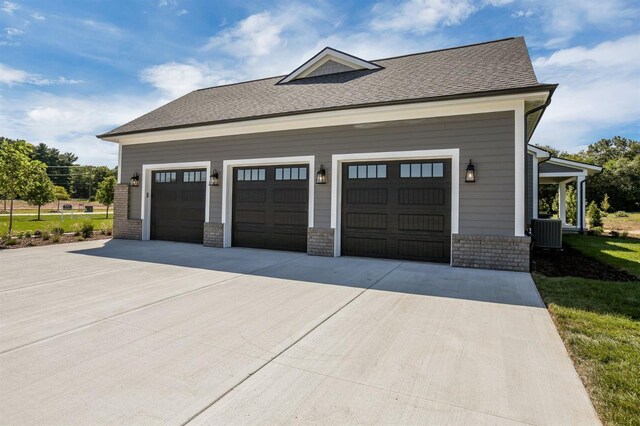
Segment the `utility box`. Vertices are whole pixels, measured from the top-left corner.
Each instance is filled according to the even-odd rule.
[[[73,211],[73,205],[71,204],[63,204],[63,211]]]
[[[541,248],[547,248],[562,249],[562,221],[553,219],[534,219],[532,222],[532,234],[535,246]]]
[[[92,213],[93,211],[93,206],[89,205],[86,205],[84,209],[85,212],[88,213]]]

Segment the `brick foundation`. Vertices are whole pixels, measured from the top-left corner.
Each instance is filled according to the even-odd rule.
[[[326,256],[330,257],[334,256],[334,230],[330,228],[308,228],[307,254],[317,256]]]
[[[224,224],[220,223],[208,222],[204,222],[204,232],[203,245],[209,247],[214,247],[223,248],[223,240]]]
[[[120,239],[129,239],[140,240],[142,237],[142,221],[139,219],[129,219],[129,185],[125,184],[119,184],[115,186],[114,197],[114,215],[113,238]]]
[[[466,235],[454,234],[452,237],[452,266],[488,269],[506,270],[526,272],[530,272],[530,252],[531,238],[527,237],[488,236],[478,235]]]

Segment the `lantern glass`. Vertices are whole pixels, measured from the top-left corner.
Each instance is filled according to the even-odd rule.
[[[316,184],[326,184],[327,180],[326,171],[323,165],[321,165],[316,175]]]
[[[471,183],[476,181],[475,171],[475,167],[471,161],[471,159],[466,169],[465,178],[465,182],[471,182]]]
[[[137,173],[134,173],[130,180],[130,185],[133,187],[138,187],[139,185],[139,177]]]
[[[219,186],[219,175],[216,169],[215,171],[215,168],[210,176],[209,182],[209,186]]]

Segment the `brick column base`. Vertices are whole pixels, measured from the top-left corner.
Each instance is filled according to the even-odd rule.
[[[308,228],[307,241],[307,254],[317,256],[321,256],[334,257],[334,230],[330,228]]]
[[[214,247],[223,248],[223,240],[224,224],[220,223],[208,222],[204,222],[204,232],[203,245],[209,247]]]
[[[140,240],[142,237],[142,221],[139,219],[129,219],[129,185],[125,184],[119,184],[115,186],[114,197],[114,215],[113,238],[120,239],[129,239]]]
[[[523,237],[492,236],[476,235],[468,235],[452,234],[452,266],[487,269],[506,270],[525,272],[530,272],[530,255],[531,237]]]

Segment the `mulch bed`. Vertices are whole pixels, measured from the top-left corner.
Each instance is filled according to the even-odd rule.
[[[626,282],[639,280],[638,278],[621,269],[615,267],[601,262],[585,255],[565,244],[562,250],[534,249],[533,257],[534,259],[534,271],[549,277],[557,277],[570,276],[591,279],[606,281],[619,281]]]
[[[95,233],[92,237],[81,239],[77,236],[71,235],[61,235],[58,242],[54,242],[51,238],[48,240],[44,240],[40,237],[32,237],[14,238],[17,244],[13,245],[5,245],[4,241],[0,240],[0,250],[5,249],[12,249],[33,247],[37,246],[56,245],[81,241],[89,241],[107,239],[113,238],[110,235]]]

